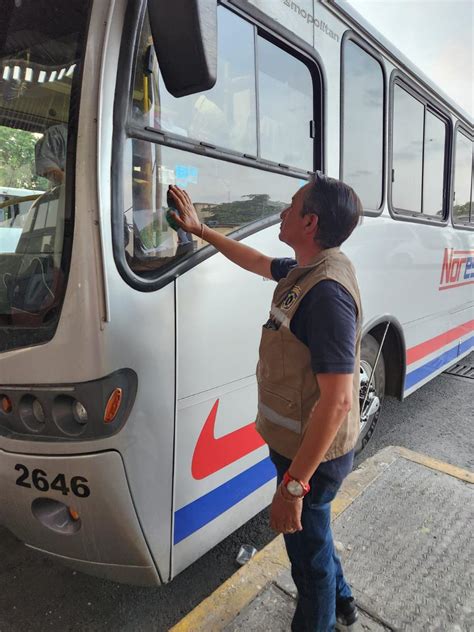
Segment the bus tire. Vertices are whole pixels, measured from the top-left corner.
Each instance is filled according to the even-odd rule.
[[[385,363],[383,353],[381,353],[378,361],[363,412],[362,406],[366,397],[368,384],[373,368],[375,364],[380,345],[376,339],[368,333],[363,339],[361,345],[360,372],[360,432],[356,447],[356,454],[363,450],[372,436],[379,418],[382,407],[385,394]]]

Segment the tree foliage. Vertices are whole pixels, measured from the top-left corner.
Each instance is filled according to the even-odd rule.
[[[30,189],[43,189],[47,188],[47,180],[39,176],[35,172],[35,146],[39,136],[27,131],[0,126],[0,186]]]
[[[270,200],[269,194],[248,194],[241,197],[248,199],[239,200],[227,203],[223,203],[212,207],[211,214],[206,221],[216,222],[220,225],[229,226],[238,226],[279,213],[285,208],[286,204],[282,202]]]
[[[469,201],[462,205],[453,205],[453,216],[455,220],[462,221],[469,221],[471,203]]]

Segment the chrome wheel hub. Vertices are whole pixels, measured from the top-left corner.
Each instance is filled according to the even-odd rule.
[[[369,386],[370,377],[372,373],[372,366],[366,361],[362,360],[360,364],[360,404],[361,408],[360,421],[360,432],[363,433],[364,429],[371,424],[374,417],[379,410],[381,404],[380,399],[377,393],[374,376]]]

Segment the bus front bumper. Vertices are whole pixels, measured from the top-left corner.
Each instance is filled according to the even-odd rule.
[[[135,511],[121,456],[118,452],[110,451],[96,454],[65,456],[40,456],[11,453],[0,450],[0,522],[28,546],[53,557],[80,571],[115,581],[140,585],[156,585],[161,583]]]

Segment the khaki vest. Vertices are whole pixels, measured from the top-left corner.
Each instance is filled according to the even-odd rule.
[[[359,414],[359,374],[361,327],[361,303],[355,271],[349,259],[337,248],[329,248],[320,253],[310,265],[292,269],[287,276],[278,283],[273,297],[269,321],[263,326],[257,370],[259,398],[256,426],[259,433],[270,447],[280,454],[290,459],[294,458],[304,435],[310,413],[319,398],[319,388],[311,367],[310,350],[290,331],[290,323],[304,296],[319,282],[329,279],[340,283],[354,299],[358,311],[356,337],[355,362],[353,386],[353,406],[341,425],[335,438],[323,460],[327,461],[342,456],[355,447],[360,429]]]

